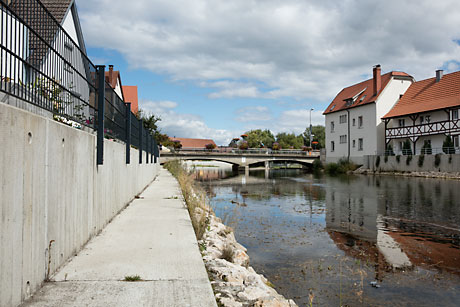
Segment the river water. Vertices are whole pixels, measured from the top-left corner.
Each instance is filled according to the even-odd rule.
[[[311,299],[314,306],[460,306],[460,181],[384,176],[349,176],[337,177],[321,176],[305,173],[299,170],[251,171],[249,176],[232,174],[231,169],[197,167],[196,176],[208,194],[216,215],[222,218],[226,224],[234,228],[237,240],[248,249],[252,266],[271,281],[279,293],[294,300],[301,306],[309,306]]]

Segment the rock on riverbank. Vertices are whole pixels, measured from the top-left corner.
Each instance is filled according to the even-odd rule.
[[[249,266],[249,257],[246,252],[246,248],[237,242],[232,229],[223,224],[220,219],[210,213],[208,228],[199,244],[202,251],[204,261],[211,278],[211,283],[215,292],[216,298],[221,305],[228,307],[251,306],[282,307],[297,306],[293,300],[287,300],[274,289],[270,286],[271,284],[264,276],[255,272],[253,268]]]

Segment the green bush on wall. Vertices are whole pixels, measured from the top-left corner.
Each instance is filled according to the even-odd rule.
[[[376,159],[375,164],[377,168],[379,167],[380,163],[380,156],[377,156]]]
[[[418,162],[418,167],[422,167],[424,163],[424,155],[419,155]]]
[[[401,156],[399,155],[397,155],[396,158],[397,163],[400,163],[400,160]]]
[[[410,165],[411,159],[412,161],[412,155],[408,155],[406,158],[406,165]]]
[[[434,163],[435,167],[438,167],[440,164],[441,160],[441,156],[440,154],[436,154],[435,156]]]

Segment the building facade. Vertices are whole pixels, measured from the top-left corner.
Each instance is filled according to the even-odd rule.
[[[413,83],[404,95],[398,102],[383,118],[385,125],[385,143],[390,150],[395,154],[446,153],[460,153],[460,72],[456,72],[444,75],[442,70],[438,70],[435,77]],[[451,137],[452,145],[447,148],[442,148],[447,136]],[[410,143],[410,147],[404,147],[405,143]]]
[[[381,66],[377,64],[373,69],[373,78],[343,89],[334,99],[324,112],[326,124],[326,162],[336,162],[343,157],[361,165],[365,155],[372,155],[385,150],[385,124],[381,119],[396,103],[414,81],[411,76],[403,72],[391,72],[381,75]]]

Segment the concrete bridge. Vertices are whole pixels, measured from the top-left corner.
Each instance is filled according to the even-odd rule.
[[[311,168],[314,160],[320,158],[320,151],[309,151],[311,152],[288,150],[281,151],[261,150],[238,150],[213,150],[209,151],[205,150],[191,150],[175,152],[161,152],[160,164],[176,159],[187,160],[219,161],[232,164],[234,169],[244,169],[247,173],[250,167],[258,167],[263,166],[267,169],[271,168],[273,164],[286,163],[295,163],[300,164],[306,168]]]

